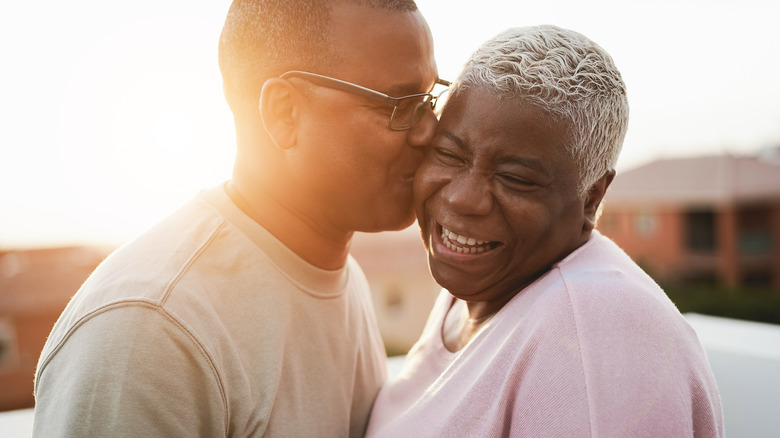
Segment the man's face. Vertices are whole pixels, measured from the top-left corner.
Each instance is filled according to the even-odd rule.
[[[313,214],[325,216],[318,222],[339,232],[365,231],[369,232],[403,228],[413,223],[412,192],[413,176],[422,158],[422,147],[430,142],[436,120],[429,110],[416,127],[406,131],[392,131],[387,127],[393,106],[338,90],[316,86],[309,89],[307,104],[304,109],[299,152],[304,169],[300,177],[312,198]],[[396,97],[431,91],[437,78],[432,39],[428,28],[420,12],[404,13],[351,5],[341,5],[334,9],[332,26],[334,47],[340,62],[327,72],[314,72],[351,82]]]
[[[497,99],[492,92],[482,88],[474,88],[451,98],[443,113],[430,149],[418,171],[414,185],[415,205],[432,272],[437,281],[457,297],[469,301],[493,302],[499,308],[520,289],[532,282],[557,262],[583,243],[584,199],[577,194],[577,166],[563,149],[570,137],[567,125],[551,118],[544,111],[517,98]]]

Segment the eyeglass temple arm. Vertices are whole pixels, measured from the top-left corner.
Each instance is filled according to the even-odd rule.
[[[382,102],[393,106],[397,105],[399,99],[391,97],[379,92],[348,82],[312,73],[300,71],[289,71],[279,76],[282,78],[294,77],[295,76],[302,77],[316,84],[326,87],[340,90],[356,94]]]
[[[302,77],[314,83],[322,86],[360,95],[369,98],[394,106],[403,98],[395,98],[359,85],[333,78],[313,73],[293,70],[285,73],[279,77],[284,78],[297,76]],[[448,87],[453,83],[449,81],[439,78],[437,78],[436,84]],[[429,93],[420,93],[424,95]]]

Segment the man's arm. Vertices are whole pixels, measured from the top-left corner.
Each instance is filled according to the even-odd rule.
[[[141,302],[115,304],[90,315],[75,325],[53,349],[45,351],[40,363],[36,383],[36,403],[33,435],[37,437],[150,436],[225,436],[227,429],[227,408],[222,386],[212,361],[203,348],[185,328],[159,307]]]

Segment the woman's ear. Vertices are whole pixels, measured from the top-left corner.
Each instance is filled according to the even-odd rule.
[[[266,131],[278,149],[288,149],[294,146],[297,140],[296,131],[299,119],[298,96],[297,91],[288,80],[277,78],[267,79],[262,88],[259,105],[260,114]]]
[[[592,231],[595,227],[599,212],[599,207],[609,186],[613,180],[616,173],[615,170],[609,170],[591,186],[586,195],[586,198],[584,206],[584,215],[585,221],[583,225],[583,231]]]

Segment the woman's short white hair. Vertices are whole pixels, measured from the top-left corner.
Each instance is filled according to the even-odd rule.
[[[566,148],[580,168],[579,190],[582,195],[606,172],[614,169],[627,129],[629,109],[624,82],[610,55],[601,47],[579,33],[551,25],[509,28],[483,44],[467,61],[452,90],[453,97],[463,90],[469,88],[486,87],[495,91],[501,96],[520,97],[568,123],[572,131],[572,143]]]

